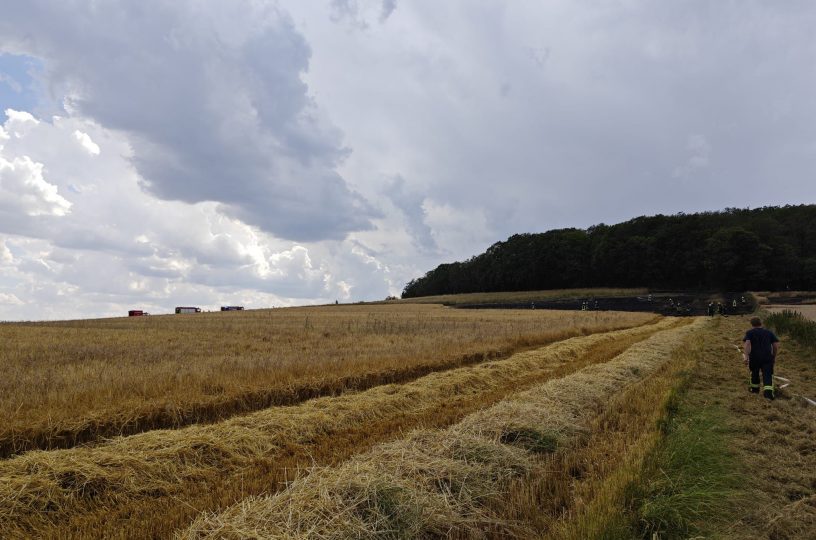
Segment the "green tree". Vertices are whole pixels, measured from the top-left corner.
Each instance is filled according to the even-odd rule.
[[[709,239],[706,245],[705,266],[709,276],[709,282],[719,288],[726,290],[748,290],[756,288],[765,281],[767,273],[767,260],[773,250],[761,241],[757,235],[740,227],[729,227],[718,231]]]

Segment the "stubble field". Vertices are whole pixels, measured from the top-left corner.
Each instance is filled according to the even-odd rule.
[[[464,312],[435,305],[351,306],[336,306],[94,320],[0,325],[0,457],[32,449],[65,448],[111,436],[213,421],[275,405],[291,405],[312,398],[389,383],[403,382],[432,372],[503,357],[525,347],[538,346],[573,336],[628,327],[644,323],[651,316],[576,312],[560,314],[542,311],[502,312]]]
[[[14,416],[14,446],[0,461],[0,532],[8,538],[629,538],[662,528],[667,515],[643,514],[644,503],[635,497],[672,472],[655,457],[668,436],[667,419],[680,407],[679,391],[703,362],[730,365],[738,320],[722,325],[720,318],[676,318],[612,312],[460,311],[439,306],[398,304],[287,309],[239,313],[2,325],[6,377],[19,377],[18,383],[3,382],[18,402]],[[688,506],[704,508],[700,524],[736,521],[728,509],[693,492]],[[56,438],[55,425],[74,426],[74,440]],[[100,426],[119,426],[123,436],[108,437]],[[91,417],[98,430],[79,436]],[[31,450],[24,445],[65,446],[60,449]],[[681,486],[687,471],[669,483]],[[718,499],[739,500],[723,490]],[[811,530],[797,521],[796,531]]]

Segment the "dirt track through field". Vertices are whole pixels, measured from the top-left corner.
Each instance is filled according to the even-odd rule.
[[[775,373],[791,380],[791,385],[779,391],[777,399],[771,402],[747,391],[748,374],[734,346],[750,326],[747,318],[722,319],[719,340],[711,344],[712,353],[701,362],[698,371],[706,375],[692,379],[687,401],[700,407],[712,404],[727,410],[732,449],[744,464],[751,481],[738,514],[731,516],[731,525],[722,532],[723,536],[753,539],[791,540],[816,537],[816,423],[816,409],[794,394],[816,398],[816,352],[797,345],[785,336],[781,336],[781,350],[775,366]]]
[[[271,491],[291,477],[294,469],[315,463],[334,464],[377,443],[397,436],[401,431],[421,426],[442,427],[452,424],[469,413],[499,401],[510,392],[570,373],[587,365],[607,361],[627,348],[657,332],[686,322],[666,320],[651,326],[572,339],[506,359],[429,375],[406,384],[381,386],[358,394],[313,400],[296,407],[274,408],[208,426],[196,426],[174,431],[157,431],[111,441],[97,447],[25,454],[0,463],[0,477],[5,477],[0,497],[4,502],[0,525],[11,536],[70,537],[164,537],[202,510],[218,510],[248,495]]]

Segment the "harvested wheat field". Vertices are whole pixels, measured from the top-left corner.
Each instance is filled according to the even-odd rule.
[[[815,476],[801,471],[816,469],[812,444],[816,413],[786,388],[775,402],[763,403],[745,392],[745,372],[734,369],[737,345],[747,318],[677,318],[611,313],[515,311],[461,312],[436,306],[379,305],[350,307],[344,314],[333,306],[291,311],[291,335],[302,335],[315,360],[312,368],[292,366],[284,375],[296,389],[301,381],[345,373],[393,373],[398,378],[369,379],[315,396],[305,394],[282,405],[266,405],[168,429],[151,429],[61,449],[20,451],[0,460],[0,530],[4,538],[576,538],[691,537],[804,538],[813,531]],[[816,355],[783,339],[786,375],[796,380],[798,393],[816,384]],[[393,352],[388,371],[378,369],[372,350],[398,335],[408,340],[412,330],[427,348],[424,364]],[[208,330],[194,331],[197,317],[157,317],[146,322],[160,336],[164,319],[180,336],[213,333],[241,317],[212,315],[200,319]],[[358,343],[345,345],[351,362],[320,361],[321,342],[331,358],[339,350],[308,332],[339,332],[342,327],[358,329]],[[106,324],[117,334],[132,321],[114,320],[4,327],[83,335],[83,325],[101,335]],[[784,458],[756,495],[746,488],[745,476],[759,459],[778,454]],[[776,436],[767,436],[744,416],[747,411],[773,423]],[[368,335],[356,326],[350,313],[369,321]],[[447,360],[437,360],[430,345],[432,337]],[[249,312],[249,320],[280,316]],[[356,364],[353,350],[365,358]]]
[[[209,425],[193,426],[176,430],[158,430],[101,443],[92,447],[29,453],[0,462],[0,475],[6,480],[2,486],[5,509],[0,515],[0,528],[51,537],[97,535],[102,531],[137,536],[146,532],[161,538],[194,516],[196,509],[216,508],[249,493],[262,493],[289,479],[299,467],[337,462],[375,443],[420,426],[447,426],[467,414],[497,401],[513,391],[593,364],[606,362],[635,343],[683,322],[665,320],[636,328],[577,337],[499,360],[433,373],[404,384],[379,386],[360,393],[315,399],[293,407],[275,407]]]
[[[543,345],[565,338],[640,325],[654,317],[638,314],[527,311],[511,312],[467,312],[434,305],[335,306],[95,320],[0,325],[0,458],[31,449],[65,448],[111,436],[220,420],[231,416],[276,405],[295,404],[311,398],[411,380],[429,373],[502,357],[524,348]]]

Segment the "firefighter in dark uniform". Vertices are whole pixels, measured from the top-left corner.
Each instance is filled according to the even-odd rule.
[[[749,389],[751,393],[759,393],[760,387],[760,371],[762,372],[763,392],[764,397],[770,400],[774,399],[773,373],[775,360],[779,349],[779,340],[774,333],[762,327],[761,318],[754,317],[750,320],[752,328],[747,331],[743,339],[744,347],[744,359],[751,372],[751,379]]]

